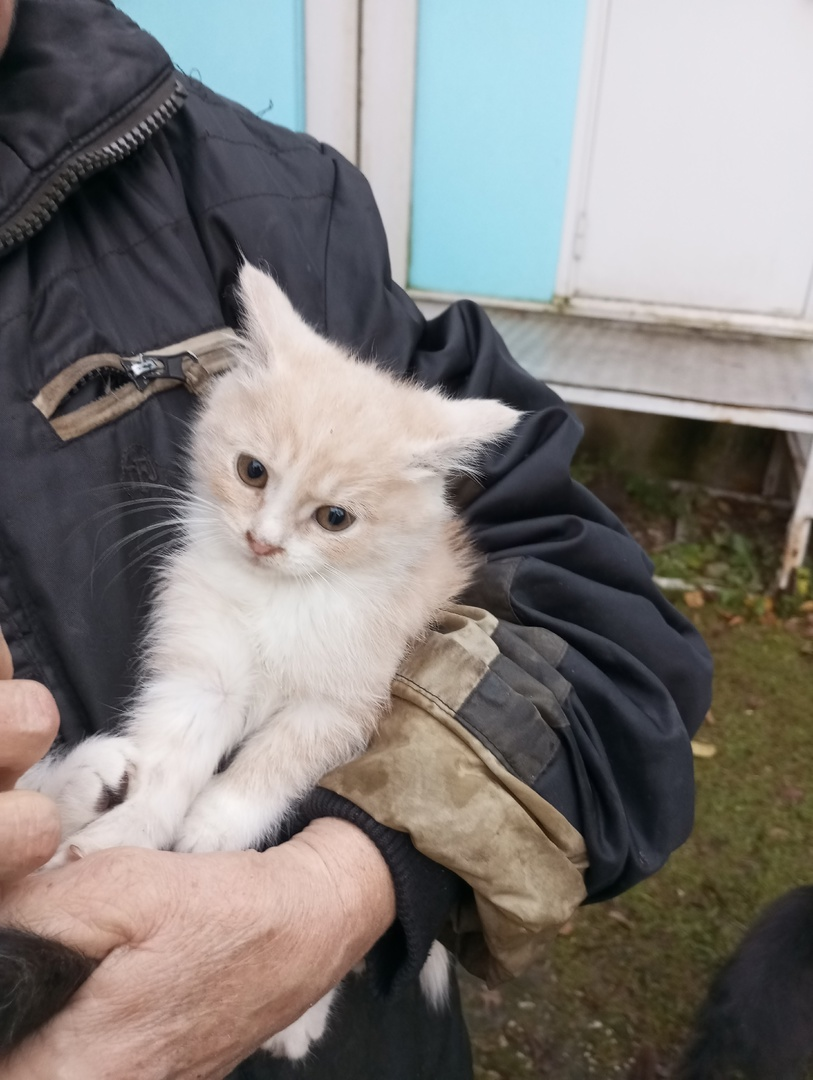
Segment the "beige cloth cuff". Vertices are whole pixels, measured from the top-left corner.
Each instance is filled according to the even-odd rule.
[[[368,751],[359,759],[328,774],[320,784],[353,801],[383,825],[408,833],[418,850],[456,873],[473,888],[475,909],[457,913],[454,926],[460,959],[467,968],[493,984],[518,974],[532,961],[545,941],[568,919],[586,896],[582,872],[588,863],[582,837],[559,812],[515,776],[458,719],[456,713],[485,674],[498,649],[491,638],[497,620],[478,609],[455,607],[445,614],[439,627],[409,655],[394,683],[392,710],[384,717]]]

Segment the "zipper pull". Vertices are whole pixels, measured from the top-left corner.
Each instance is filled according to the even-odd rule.
[[[190,361],[194,366],[199,367],[198,357],[187,351],[178,354],[162,355],[143,353],[133,357],[121,359],[122,369],[138,390],[143,392],[150,382],[160,379],[171,379],[185,383],[190,382],[195,384],[199,381],[192,373],[184,368],[184,361]]]

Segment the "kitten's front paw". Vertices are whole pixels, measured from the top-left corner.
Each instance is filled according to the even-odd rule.
[[[195,802],[184,820],[179,837],[175,845],[175,850],[180,852],[197,853],[240,850],[251,846],[251,842],[243,843],[245,830],[241,815],[243,801],[222,791],[205,789]]]
[[[227,784],[220,782],[220,777],[215,777],[196,799],[183,822],[175,847],[175,851],[204,853],[208,852],[245,850],[254,846],[267,834],[274,823],[272,809],[229,788]]]
[[[296,1021],[265,1042],[262,1047],[277,1057],[298,1060],[304,1058],[308,1053],[313,1043],[322,1038],[325,1032],[332,1002],[337,990],[332,989]]]
[[[71,836],[125,800],[137,767],[137,751],[131,739],[115,736],[97,736],[86,740],[65,754],[49,755],[30,770],[18,781],[17,787],[40,791],[54,800],[60,811],[63,838]]]
[[[156,812],[156,808],[135,797],[132,801],[123,803],[64,840],[57,852],[44,869],[52,869],[95,852],[116,847],[137,847],[159,850],[171,845],[174,833],[166,817]]]

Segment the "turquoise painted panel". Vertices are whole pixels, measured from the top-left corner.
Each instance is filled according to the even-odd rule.
[[[296,130],[304,129],[304,29],[303,0],[118,0],[119,7],[163,44],[178,67],[219,93],[239,102],[254,112],[274,122]]]
[[[564,210],[585,24],[586,0],[421,0],[419,12],[410,285],[416,288],[530,300],[547,300],[553,297]]]

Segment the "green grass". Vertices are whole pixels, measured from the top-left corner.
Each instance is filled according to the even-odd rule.
[[[480,1079],[501,1080],[531,1076],[571,1080],[628,1075],[632,1061],[648,1046],[668,1076],[709,979],[763,905],[792,886],[813,881],[813,649],[811,616],[793,630],[751,622],[730,626],[713,606],[694,613],[714,653],[717,667],[712,724],[705,725],[699,737],[717,747],[716,757],[697,760],[697,817],[694,835],[659,874],[614,902],[581,910],[571,935],[559,938],[545,959],[521,979],[489,995],[471,979],[464,988]]]

